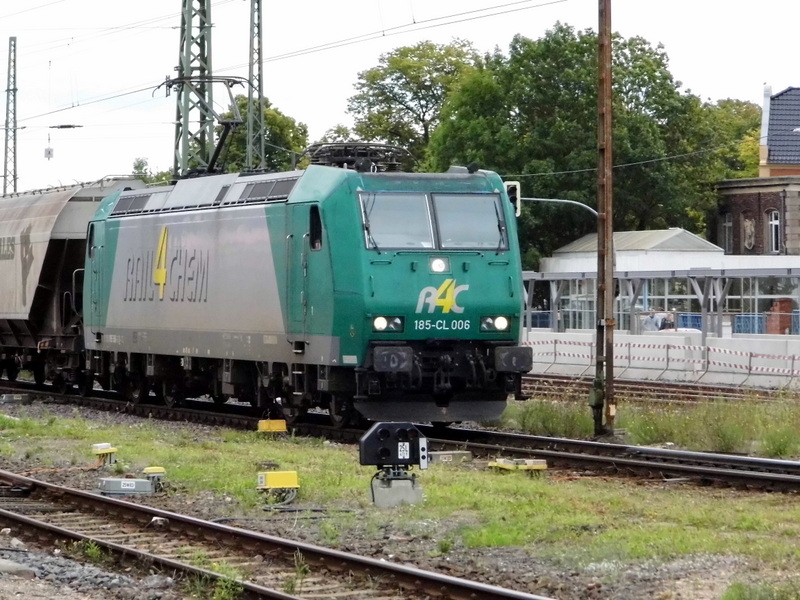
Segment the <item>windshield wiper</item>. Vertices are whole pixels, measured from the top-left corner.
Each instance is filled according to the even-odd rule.
[[[499,240],[498,245],[496,251],[496,255],[498,255],[503,247],[503,243],[505,238],[506,228],[500,214],[498,207],[497,202],[494,202],[493,204],[496,215],[497,222],[499,234]]]
[[[364,217],[364,227],[367,237],[368,243],[380,254],[380,250],[376,242],[371,233],[369,216],[375,203],[376,198],[373,193],[371,203],[367,211],[366,206],[363,213]]]

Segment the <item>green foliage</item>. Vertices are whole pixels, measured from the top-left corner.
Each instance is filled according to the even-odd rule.
[[[164,183],[171,181],[172,177],[171,171],[162,171],[154,173],[150,168],[148,158],[140,157],[134,160],[132,174],[133,175],[138,178],[149,184]]]
[[[310,573],[310,568],[301,552],[299,550],[294,553],[295,573],[283,584],[283,591],[288,594],[301,594],[303,582]]]
[[[103,564],[108,562],[110,558],[104,549],[97,544],[97,542],[84,540],[73,543],[72,548],[73,552],[82,556],[88,561],[94,564]]]
[[[511,179],[522,179],[523,197],[561,198],[596,206],[597,128],[597,35],[590,30],[580,32],[559,22],[538,41],[516,35],[506,57],[498,52],[479,67],[465,72],[444,103],[441,123],[432,134],[425,168],[442,171],[452,164],[465,164],[474,161]],[[654,47],[641,37],[613,37],[613,142],[614,176],[614,226],[616,230],[640,230],[679,226],[699,233],[705,231],[707,216],[715,211],[716,197],[712,185],[716,180],[753,174],[752,140],[747,138],[759,125],[760,109],[753,104],[731,100],[705,104],[689,92],[683,93],[668,69],[668,57],[662,45]],[[525,268],[536,268],[540,255],[549,255],[558,247],[598,228],[594,217],[573,207],[538,204],[524,206],[519,228]]]
[[[480,60],[469,42],[456,39],[449,44],[441,45],[426,41],[410,46],[397,48],[391,52],[381,55],[378,66],[359,73],[355,86],[357,93],[349,99],[348,111],[354,118],[354,132],[362,139],[368,141],[380,141],[405,148],[419,160],[423,159],[432,131],[440,121],[440,112],[446,97],[458,84],[461,77],[473,69]]]
[[[274,171],[284,171],[291,170],[297,166],[297,160],[302,152],[308,145],[308,131],[307,126],[284,114],[272,105],[268,99],[264,97],[264,125],[266,130],[265,141],[265,168]],[[221,164],[226,172],[236,172],[258,167],[258,165],[247,165],[247,130],[246,121],[248,98],[243,95],[237,95],[235,101],[239,112],[245,122],[235,128],[230,134],[220,158]],[[224,120],[233,118],[232,110],[220,116]],[[217,127],[217,136],[221,131],[221,127]]]

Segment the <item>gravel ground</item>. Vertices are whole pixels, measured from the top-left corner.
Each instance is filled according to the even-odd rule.
[[[696,555],[667,562],[650,561],[635,563],[606,562],[592,564],[580,570],[567,569],[551,561],[538,559],[533,548],[465,548],[455,544],[448,553],[436,557],[436,528],[451,526],[455,515],[447,525],[432,521],[385,526],[377,535],[365,527],[354,527],[337,534],[337,547],[343,550],[393,561],[561,600],[595,599],[656,600],[713,600],[719,598],[731,582],[758,579],[756,568],[741,557]],[[16,578],[0,574],[0,598],[57,598],[61,600],[133,598],[151,600],[174,600],[181,597],[172,582],[154,573],[147,579],[122,576],[83,566],[53,554],[53,549],[45,548],[35,552],[4,552],[1,547],[7,546],[0,537],[0,556],[36,567],[36,580],[22,582]],[[327,546],[331,536],[322,525],[326,520],[297,513],[286,513],[265,520],[263,512],[251,513],[239,509],[234,499],[209,491],[194,496],[173,489],[169,494],[144,497],[137,501],[163,509],[206,519],[238,517],[227,524]],[[34,416],[38,414],[72,416],[78,412],[87,419],[112,424],[132,424],[143,420],[138,417],[46,402],[35,402],[27,407],[16,404],[0,405],[0,414]],[[88,490],[96,489],[97,472],[73,471],[38,472],[35,477],[55,483]],[[183,423],[149,421],[169,435],[170,431],[189,429],[201,437],[214,429],[207,426]],[[0,468],[20,472],[38,467],[36,461],[0,456]]]

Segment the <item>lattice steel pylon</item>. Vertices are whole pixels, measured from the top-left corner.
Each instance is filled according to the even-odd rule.
[[[261,8],[262,4],[261,0],[251,0],[250,30],[249,69],[249,88],[247,114],[247,138],[246,159],[248,168],[264,169],[266,165],[265,148],[265,140],[266,132],[264,110],[262,50],[263,52],[262,33],[263,21]]]
[[[182,0],[181,36],[178,75],[174,80],[178,87],[177,102],[173,175],[177,177],[185,175],[190,168],[202,168],[207,167],[214,148],[214,119],[212,89],[211,32],[212,24],[210,14],[211,0]]]
[[[10,186],[15,194],[17,190],[17,165],[16,148],[17,134],[16,99],[17,95],[16,76],[16,37],[9,37],[7,93],[6,100],[5,135],[3,194],[7,194]]]

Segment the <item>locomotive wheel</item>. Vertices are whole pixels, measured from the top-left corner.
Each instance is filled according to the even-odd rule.
[[[285,406],[282,408],[283,414],[283,418],[288,426],[294,425],[302,420],[305,416],[307,412],[307,408]]]
[[[340,395],[333,394],[330,398],[329,405],[329,412],[331,424],[336,428],[343,428],[353,424],[356,413],[352,405],[347,397]]]
[[[141,404],[149,401],[150,385],[147,377],[139,374],[131,374],[129,387],[130,401],[136,404]]]
[[[164,379],[161,386],[164,405],[170,408],[175,408],[180,407],[183,403],[183,392],[179,385]]]
[[[212,394],[211,397],[215,405],[220,406],[225,404],[229,400],[230,396],[226,394]]]

